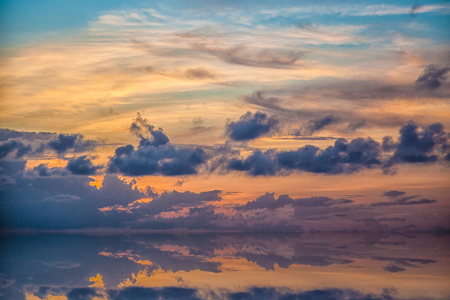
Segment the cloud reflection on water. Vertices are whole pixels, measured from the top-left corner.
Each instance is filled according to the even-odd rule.
[[[424,234],[411,235],[363,234],[233,233],[199,234],[102,235],[51,234],[7,235],[2,236],[0,290],[4,299],[181,299],[397,299],[444,298],[450,295],[447,251],[449,237]]]

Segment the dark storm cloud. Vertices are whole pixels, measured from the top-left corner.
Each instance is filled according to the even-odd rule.
[[[289,51],[278,49],[267,49],[253,48],[241,46],[227,47],[214,47],[203,44],[194,44],[194,49],[200,52],[206,53],[222,60],[230,64],[233,64],[247,66],[262,68],[270,68],[279,69],[292,68],[296,66],[299,59],[304,56],[305,53],[300,51]]]
[[[236,141],[243,141],[255,139],[259,137],[263,136],[276,129],[279,122],[275,117],[268,117],[265,113],[257,112],[254,114],[250,112],[245,113],[247,114],[242,115],[238,121],[227,124],[226,131],[230,138]]]
[[[438,88],[447,80],[447,75],[450,71],[450,67],[439,67],[434,64],[429,65],[417,79],[415,85],[419,88],[423,88],[433,90]]]
[[[74,157],[70,159],[66,167],[72,174],[77,175],[94,175],[98,170],[102,168],[102,166],[95,166],[91,161],[86,155],[84,155],[77,158]]]
[[[177,147],[169,143],[169,139],[161,129],[156,129],[138,114],[131,126],[131,131],[137,135],[140,139],[139,146],[136,148],[131,145],[122,146],[115,150],[115,155],[111,157],[109,163],[107,171],[111,173],[119,173],[130,176],[149,175],[157,174],[169,176],[175,176],[193,174],[197,172],[197,167],[206,161],[207,156],[204,150],[199,147]]]

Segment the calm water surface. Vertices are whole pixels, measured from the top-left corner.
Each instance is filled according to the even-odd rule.
[[[172,234],[116,235],[36,234],[3,235],[1,239],[0,276],[0,299],[97,299],[323,299],[450,299],[450,274],[449,237],[423,234],[400,235],[388,234],[315,234],[246,233],[242,234]]]

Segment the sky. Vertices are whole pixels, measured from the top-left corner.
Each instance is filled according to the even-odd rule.
[[[443,1],[232,1],[17,1],[5,0],[0,3],[0,36],[2,41],[0,51],[0,228],[11,230],[186,230],[281,231],[440,231],[450,228],[450,146],[448,142],[450,121],[449,1]]]

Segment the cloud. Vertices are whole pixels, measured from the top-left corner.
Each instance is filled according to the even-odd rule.
[[[398,194],[402,192],[392,191],[391,191],[387,193],[394,194],[394,192],[397,192],[397,196],[387,196],[390,197],[392,201],[390,202],[379,202],[371,203],[371,206],[375,207],[378,206],[384,206],[405,205],[411,205],[428,204],[437,202],[436,200],[424,199],[425,198],[418,200],[411,200],[419,197],[418,195],[408,196],[400,198],[397,197],[404,194]],[[384,196],[386,193],[382,195]]]
[[[15,158],[19,158],[25,155],[30,152],[31,152],[31,146],[29,145],[26,146],[22,143],[16,140],[9,140],[5,142],[0,144],[0,159],[6,158],[5,157],[9,154],[15,151]]]
[[[93,142],[84,140],[82,135],[78,134],[59,134],[55,140],[48,142],[48,146],[53,149],[59,154],[65,153],[69,150],[73,150],[75,152],[82,152],[93,149],[94,144]]]
[[[9,154],[15,153],[15,158],[20,158],[24,156],[41,156],[47,151],[53,151],[59,155],[89,151],[94,149],[99,143],[92,140],[85,140],[82,134],[61,134],[41,132],[22,132],[6,129],[0,129],[0,160],[12,155]]]
[[[275,288],[255,287],[243,292],[237,292],[229,294],[229,299],[233,300],[248,299],[252,300],[263,299],[337,299],[335,300],[352,299],[358,300],[367,299],[392,299],[391,295],[375,295],[362,293],[356,290],[346,289],[328,288],[297,292],[291,291],[280,291]]]
[[[275,175],[278,168],[274,159],[275,151],[267,150],[269,151],[263,152],[256,149],[251,155],[244,159],[239,159],[235,158],[230,161],[228,167],[231,170],[242,171],[246,171],[253,176],[264,176]]]
[[[417,79],[414,84],[419,88],[424,88],[432,90],[439,88],[447,79],[447,75],[450,71],[450,67],[439,67],[434,64],[429,65]]]
[[[394,264],[390,264],[388,265],[383,267],[383,269],[389,272],[394,273],[406,271],[406,269],[398,266]]]
[[[363,119],[362,120],[358,120],[352,123],[349,123],[348,127],[347,128],[348,130],[353,132],[360,128],[367,127],[368,127],[367,120]]]
[[[216,77],[216,75],[210,71],[206,69],[202,68],[189,68],[185,70],[185,74],[187,78],[192,79],[212,79]]]
[[[244,171],[253,176],[266,176],[286,173],[294,170],[315,173],[337,174],[357,172],[362,168],[382,167],[387,170],[394,165],[400,163],[433,163],[445,159],[448,150],[447,135],[441,123],[432,124],[419,130],[419,126],[410,121],[399,130],[400,135],[396,143],[392,137],[384,137],[382,144],[370,138],[356,138],[349,142],[345,139],[337,138],[333,146],[322,149],[312,145],[307,145],[292,151],[282,151],[271,149],[265,151],[255,150],[246,158],[234,157],[229,159],[226,166],[227,170]]]
[[[253,67],[281,69],[290,68],[297,66],[297,61],[306,54],[301,51],[290,51],[283,49],[262,49],[253,47],[239,46],[227,46],[221,47],[198,43],[193,46],[193,49],[216,57],[230,64],[234,64]]]
[[[250,112],[245,113],[247,114],[242,115],[238,121],[234,122],[230,122],[226,127],[226,131],[230,138],[236,141],[245,141],[255,139],[259,137],[263,136],[276,129],[279,122],[275,117],[268,117],[265,113],[257,112],[254,114]]]
[[[325,127],[331,124],[337,123],[341,119],[333,115],[327,115],[326,117],[320,118],[308,121],[302,128],[302,129],[293,134],[298,135],[311,135],[322,130]]]
[[[86,288],[82,287],[84,288],[74,288],[69,292],[68,292],[66,296],[67,296],[68,300],[88,300],[93,298],[94,297],[99,297],[103,296],[100,293],[99,294],[95,288]]]
[[[182,193],[175,191],[169,192],[165,192],[159,195],[152,193],[151,195],[153,199],[147,203],[140,203],[135,205],[139,208],[139,213],[150,213],[153,215],[163,212],[167,212],[180,210],[187,207],[196,207],[209,202],[220,201],[221,199],[219,190],[215,190],[213,191],[204,192],[198,193],[193,193],[188,191]]]
[[[123,300],[146,299],[188,299],[192,300],[199,299],[196,295],[196,291],[195,289],[179,287],[152,288],[141,287],[126,287],[121,289],[115,290],[109,290],[108,294],[111,300]]]
[[[77,158],[74,157],[70,159],[66,167],[72,174],[77,175],[92,175],[96,174],[97,171],[103,167],[101,166],[94,166],[89,158],[85,155],[84,155]]]
[[[423,128],[420,132],[417,123],[411,122],[401,127],[399,140],[396,145],[393,157],[389,160],[388,164],[399,163],[411,163],[432,162],[438,160],[438,155],[433,151],[437,148],[441,148],[439,150],[443,151],[447,150],[447,142],[448,138],[446,133],[445,133],[443,125],[439,123],[435,123]]]
[[[135,133],[140,139],[139,146],[136,148],[131,145],[122,146],[115,150],[115,155],[110,158],[107,171],[111,173],[119,173],[130,176],[149,175],[158,174],[168,176],[175,176],[193,174],[197,173],[197,167],[206,161],[207,156],[204,150],[199,147],[177,147],[169,143],[169,139],[164,133],[162,129],[156,129],[138,114],[131,126],[131,132]]]
[[[361,138],[357,138],[348,143],[345,139],[340,139],[336,140],[334,146],[330,146],[324,150],[312,145],[307,145],[294,151],[281,151],[269,150],[265,152],[256,151],[245,159],[233,159],[229,164],[230,170],[246,171],[253,175],[272,175],[280,171],[291,171],[295,170],[316,173],[325,173],[332,174],[349,173],[357,171],[363,167],[370,168],[381,164],[380,157],[381,151],[380,144],[370,138],[365,139]]]
[[[341,79],[331,78],[304,84],[293,84],[275,88],[266,88],[262,90],[257,90],[243,97],[244,101],[260,108],[282,116],[288,122],[296,123],[300,120],[311,119],[297,134],[311,134],[330,124],[348,122],[348,130],[353,131],[362,127],[387,127],[400,126],[413,117],[412,112],[406,114],[402,111],[395,111],[389,110],[379,113],[379,106],[391,107],[395,100],[407,101],[416,114],[421,113],[417,105],[423,105],[423,99],[437,101],[444,101],[450,97],[450,88],[449,81],[445,79],[448,74],[448,67],[426,67],[422,74],[418,76],[416,82],[404,83],[394,83],[378,79]],[[432,120],[431,115],[422,117]]]
[[[68,175],[70,174],[68,169],[64,168],[58,167],[49,168],[46,164],[41,164],[28,171],[25,173],[29,176],[63,176]]]
[[[436,263],[436,260],[428,259],[417,258],[403,257],[396,257],[376,256],[372,256],[371,259],[378,261],[382,261],[391,262],[386,266],[382,268],[387,271],[392,273],[401,272],[406,270],[406,267],[410,267],[417,268],[421,265],[433,264]]]
[[[391,191],[384,192],[382,196],[385,197],[391,198],[395,198],[399,196],[401,196],[407,193],[403,192],[404,191],[391,190],[389,190]]]
[[[72,201],[76,201],[82,199],[78,196],[77,196],[66,194],[59,194],[57,195],[48,197],[43,199],[42,201],[50,201],[61,202]]]
[[[270,209],[271,210],[279,208],[284,206],[291,205],[295,207],[308,207],[312,208],[317,207],[327,207],[335,205],[339,205],[353,203],[353,200],[345,199],[334,199],[326,197],[319,197],[303,198],[295,199],[291,198],[287,195],[280,195],[276,200],[273,193],[266,193],[266,194],[257,198],[256,200],[247,202],[244,206],[237,207],[238,210]]]
[[[127,213],[115,212],[103,213],[99,209],[103,207],[117,205],[125,205],[146,197],[144,193],[133,188],[132,184],[127,184],[112,175],[106,175],[103,181],[102,188],[98,189],[89,183],[93,180],[86,176],[75,176],[71,175],[61,176],[49,176],[25,177],[21,172],[14,176],[15,183],[0,188],[0,196],[4,201],[0,215],[0,228],[23,229],[29,228],[38,229],[77,229],[93,227],[125,227],[124,222],[133,219]],[[28,218],[23,218],[24,214]]]

